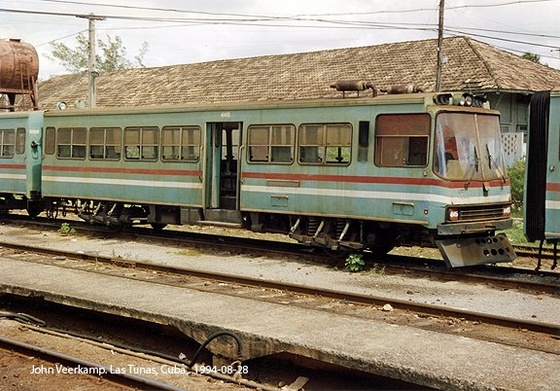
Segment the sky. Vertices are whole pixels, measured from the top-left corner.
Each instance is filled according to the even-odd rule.
[[[142,63],[147,67],[153,67],[276,54],[294,53],[438,38],[438,6],[442,0],[272,0],[97,0],[89,1],[67,0],[0,0],[0,39],[16,38],[33,45],[39,54],[40,64],[39,80],[45,80],[53,76],[68,73],[57,61],[49,58],[53,42],[62,43],[75,48],[77,34],[82,33],[87,36],[88,20],[77,15],[93,15],[106,18],[95,22],[97,38],[105,41],[107,36],[120,37],[130,60],[137,56],[144,41],[149,46]],[[543,64],[560,70],[560,0],[444,0],[444,37],[464,35],[518,55],[529,52],[539,55]],[[435,54],[426,54],[426,61],[435,61]]]

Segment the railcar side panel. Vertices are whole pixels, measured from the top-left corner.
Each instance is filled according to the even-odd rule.
[[[16,196],[24,197],[28,200],[34,200],[40,197],[41,189],[41,135],[43,112],[26,112],[22,113],[4,113],[0,128],[0,193],[5,195],[5,197]]]
[[[556,91],[551,94],[550,107],[548,154],[548,169],[546,183],[546,199],[545,234],[547,238],[560,239],[560,91]]]
[[[46,197],[81,198],[145,204],[180,205],[201,206],[201,182],[200,139],[201,125],[194,123],[181,123],[182,117],[163,114],[141,115],[103,113],[84,115],[80,112],[68,113],[48,113],[45,123],[46,139],[50,146],[45,152],[43,168],[43,192]],[[182,137],[191,139],[181,144]],[[160,138],[164,139],[160,147]]]
[[[550,108],[548,125],[549,129],[548,142],[549,147],[547,152],[548,158],[548,170],[546,180],[546,194],[545,237],[552,239],[560,239],[560,91],[550,93]]]

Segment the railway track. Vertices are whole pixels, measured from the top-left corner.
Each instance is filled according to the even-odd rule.
[[[185,389],[167,383],[121,370],[115,370],[121,365],[106,365],[32,343],[25,342],[21,340],[0,335],[0,351],[17,352],[29,360],[33,360],[33,364],[30,370],[24,369],[23,375],[33,376],[34,386],[39,386],[44,389],[52,387],[61,380],[57,376],[64,376],[64,387],[78,388],[85,387],[103,387],[104,389],[119,390],[149,389],[173,391],[180,391]],[[19,378],[23,377],[16,374],[15,377]]]
[[[19,253],[24,252],[30,254],[36,252],[49,255],[47,262],[59,266],[77,268],[84,267],[84,261],[95,264],[95,273],[105,273],[133,279],[145,279],[158,284],[169,284],[232,295],[240,295],[253,298],[265,292],[263,300],[273,300],[285,304],[310,306],[314,308],[339,311],[341,304],[344,308],[349,305],[368,309],[391,308],[412,317],[424,319],[431,317],[447,323],[462,322],[489,325],[512,330],[522,330],[526,332],[546,334],[555,338],[560,335],[560,325],[535,320],[521,319],[442,305],[418,302],[370,294],[362,294],[341,290],[329,289],[250,277],[235,274],[208,272],[190,268],[177,267],[104,256],[9,244],[0,244],[4,248],[10,248]],[[134,276],[130,278],[130,273],[130,269],[134,269]],[[533,284],[525,289],[536,289]]]
[[[250,253],[261,252],[302,257],[318,263],[327,263],[333,266],[343,267],[343,255],[326,254],[318,249],[293,242],[232,235],[230,230],[225,234],[220,234],[168,229],[164,230],[155,230],[151,228],[135,227],[126,231],[114,231],[101,226],[88,224],[80,220],[49,219],[39,217],[32,220],[22,215],[8,215],[12,222],[49,229],[59,229],[62,224],[70,224],[81,232],[88,232],[114,236],[123,235],[133,235],[135,240],[139,239],[151,241],[156,240],[174,245],[193,245],[224,249],[231,252]],[[373,257],[365,252],[366,261],[371,265],[380,263],[389,273],[416,273],[424,275],[438,276],[445,279],[466,280],[473,282],[496,284],[510,288],[543,290],[547,292],[556,292],[560,284],[560,271],[536,270],[534,268],[496,265],[483,265],[465,268],[448,269],[440,258],[421,258],[399,255],[389,255],[383,258]],[[515,246],[522,256],[534,258],[537,264],[538,248],[531,246]],[[541,258],[552,260],[554,256],[550,248],[545,247]]]

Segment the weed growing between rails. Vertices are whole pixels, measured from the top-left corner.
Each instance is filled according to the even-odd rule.
[[[62,223],[60,228],[58,231],[62,236],[73,235],[76,233],[75,229],[72,227],[71,227],[69,223]]]

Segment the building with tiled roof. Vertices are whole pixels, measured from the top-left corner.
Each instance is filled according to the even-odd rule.
[[[300,99],[331,97],[338,95],[329,85],[338,80],[360,80],[372,82],[379,90],[397,84],[413,84],[427,91],[435,90],[437,39],[293,54],[273,55],[151,68],[141,68],[102,73],[97,80],[97,106],[107,107],[235,101]],[[481,42],[465,37],[445,38],[443,49],[445,59],[442,69],[442,90],[451,91],[469,90],[491,94],[516,93],[529,93],[534,91],[550,89],[560,84],[560,71],[524,59]],[[88,73],[81,73],[54,77],[39,84],[39,99],[41,108],[53,108],[58,101],[73,102],[79,100],[88,100]]]
[[[431,39],[352,48],[328,50],[293,54],[272,55],[152,68],[141,68],[102,73],[96,80],[96,106],[101,107],[150,106],[157,105],[224,102],[328,98],[341,95],[329,85],[339,80],[359,80],[372,83],[377,89],[386,89],[399,84],[413,84],[425,91],[435,91],[437,40]],[[525,59],[468,37],[444,38],[441,91],[467,91],[486,94],[493,108],[500,110],[504,142],[509,163],[523,155],[523,134],[527,128],[528,105],[531,93],[560,86],[560,71]],[[53,109],[61,100],[68,103],[81,102],[79,106],[87,106],[89,74],[85,72],[54,77],[39,84],[39,100],[41,109]]]

